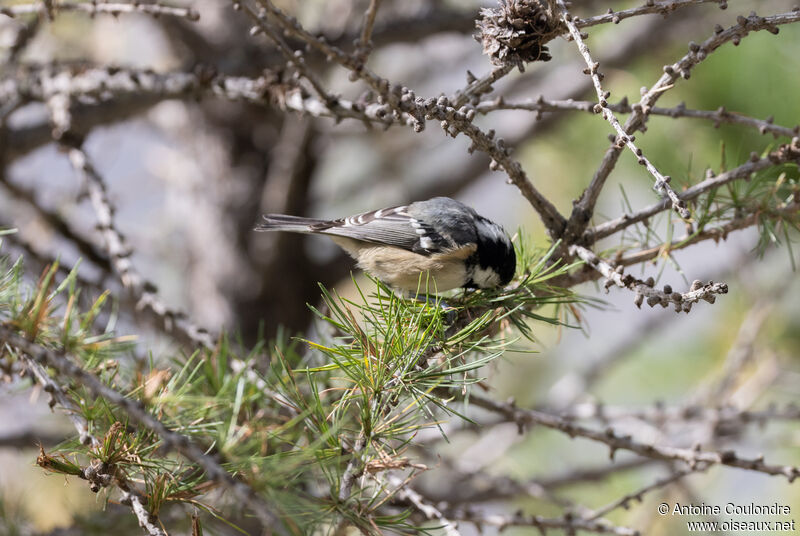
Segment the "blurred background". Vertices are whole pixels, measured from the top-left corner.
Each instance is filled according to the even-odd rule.
[[[261,335],[307,332],[313,317],[306,304],[319,303],[318,282],[351,293],[353,262],[324,238],[252,233],[260,213],[273,212],[331,218],[442,195],[452,196],[544,248],[549,244],[540,220],[502,173],[489,171],[486,155],[468,154],[466,137],[448,138],[434,122],[421,134],[400,126],[367,129],[363,124],[285,113],[276,108],[210,98],[165,99],[148,95],[77,106],[75,126],[88,136],[85,148],[106,181],[118,225],[131,246],[133,264],[158,287],[160,298],[215,333],[226,329],[250,344]],[[575,417],[598,423],[595,403],[619,411],[613,424],[645,440],[718,448],[735,441],[738,454],[753,456],[763,451],[773,463],[800,465],[798,416],[720,429],[711,418],[644,420],[624,413],[697,403],[709,408],[730,403],[741,409],[785,408],[800,395],[798,282],[793,268],[798,256],[786,239],[757,250],[764,231],[752,227],[718,242],[704,242],[630,271],[684,289],[695,279],[727,281],[730,293],[680,316],[668,309],[636,308],[629,292],[587,283],[575,290],[607,304],[581,311],[581,329],[537,327],[536,353],[509,353],[486,373],[495,399],[514,397],[520,406],[586,413]],[[131,14],[117,17],[63,11],[56,18],[0,16],[0,75],[11,79],[28,65],[113,65],[161,72],[210,70],[221,74],[254,77],[283,65],[283,59],[263,36],[250,36],[248,19],[222,0],[186,1],[201,14],[199,21]],[[1,251],[35,265],[34,252],[70,266],[81,260],[80,273],[101,288],[121,289],[104,253],[84,187],[51,136],[46,105],[34,101],[4,114],[0,179],[0,228],[18,228],[18,235],[4,239]],[[607,449],[540,428],[520,436],[514,423],[489,423],[477,430],[456,422],[446,444],[434,433],[423,440],[416,455],[435,468],[419,480],[428,495],[448,502],[458,479],[505,477],[542,484],[554,495],[597,508],[666,474],[668,466],[619,453],[610,472]],[[376,24],[370,68],[426,97],[452,93],[467,84],[466,70],[482,77],[492,66],[473,37],[477,11],[493,2],[426,0],[383,0]],[[778,35],[756,31],[737,46],[723,45],[658,103],[713,111],[720,107],[793,128],[800,120],[800,25],[783,25]],[[34,464],[36,439],[53,443],[71,431],[66,418],[50,412],[40,394],[20,384],[0,385],[0,516],[17,517],[44,533],[103,506],[85,486],[43,473]],[[661,75],[663,66],[685,55],[689,41],[699,42],[756,8],[761,15],[790,11],[792,1],[730,1],[726,10],[706,4],[587,29],[592,53],[601,63],[612,103],[627,95],[632,102]],[[516,110],[494,112],[475,121],[505,139],[538,189],[565,214],[588,183],[608,147],[609,124],[587,112],[536,113]],[[732,168],[780,143],[750,127],[654,116],[637,142],[654,164],[678,186],[703,180],[706,169]],[[759,473],[717,467],[684,479],[608,516],[612,521],[656,534],[683,534],[682,518],[659,518],[655,506],[661,502],[789,504],[800,519],[800,486]],[[595,99],[576,46],[559,38],[549,44],[553,60],[512,73],[494,86],[504,98]],[[308,28],[349,49],[357,38],[366,0],[306,0],[278,2]],[[650,176],[625,152],[604,188],[594,224],[657,201]],[[554,506],[528,492],[476,498],[489,511],[555,514]],[[338,94],[357,101],[365,88],[347,80],[347,73],[317,57],[313,67]],[[583,17],[639,5],[634,2],[573,2],[573,11]],[[643,247],[665,241],[670,214],[663,214]],[[171,350],[169,339],[137,332],[156,355]],[[596,250],[630,245],[633,238],[614,236]],[[124,334],[134,323],[122,314],[116,328]],[[32,34],[19,53],[14,48],[22,31]],[[721,388],[720,378],[734,378]]]

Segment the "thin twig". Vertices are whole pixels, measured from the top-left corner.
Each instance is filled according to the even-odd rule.
[[[57,212],[42,206],[38,199],[34,190],[22,186],[8,180],[4,174],[0,173],[0,184],[14,197],[27,203],[46,224],[74,246],[83,258],[87,259],[104,272],[110,273],[112,268],[106,254],[87,238],[81,235],[79,231],[75,229]]]
[[[108,14],[114,16],[130,13],[140,13],[155,16],[172,16],[195,21],[199,20],[199,13],[192,8],[173,7],[158,3],[147,3],[133,2],[129,3],[113,2],[59,2],[53,6],[53,0],[48,1],[0,7],[0,15],[6,15],[10,17],[32,14],[45,14],[52,20],[57,11],[69,11],[82,12],[92,16],[99,14]]]
[[[595,520],[603,517],[619,508],[629,509],[631,501],[642,502],[643,496],[651,491],[663,488],[693,474],[704,471],[709,466],[701,464],[694,468],[679,470],[666,477],[661,478],[652,483],[622,497],[594,511],[591,515],[587,516],[589,520]]]
[[[601,24],[612,23],[617,24],[625,19],[637,16],[652,14],[659,14],[666,16],[681,8],[706,3],[715,3],[720,5],[720,9],[727,5],[727,0],[673,0],[658,2],[650,0],[644,5],[633,8],[617,11],[608,10],[608,13],[604,14],[580,19],[576,17],[573,21],[578,28],[585,28]]]
[[[631,528],[615,526],[604,520],[587,520],[575,515],[566,515],[560,518],[548,518],[536,515],[526,515],[519,511],[513,514],[482,513],[464,509],[454,509],[445,513],[451,518],[472,523],[478,527],[487,526],[497,527],[500,532],[509,527],[534,527],[543,533],[550,529],[563,530],[567,534],[575,534],[579,532],[588,532],[602,534],[610,534],[620,536],[637,536],[641,533]]]
[[[707,120],[713,122],[715,127],[719,127],[723,123],[744,125],[756,129],[762,134],[771,134],[775,137],[792,137],[800,135],[800,125],[792,128],[775,124],[772,117],[763,120],[755,118],[721,107],[716,110],[705,110],[689,109],[682,103],[674,107],[651,107],[650,116],[661,116],[673,118],[679,118],[683,117]],[[510,102],[500,97],[496,99],[481,102],[474,107],[478,113],[485,114],[498,110],[525,110],[538,113],[568,111],[581,111],[593,113],[597,102],[581,100],[550,100],[540,96],[536,99],[530,99]],[[631,113],[633,110],[626,97],[617,103],[608,103],[606,108],[619,113]]]
[[[476,99],[492,90],[492,84],[512,71],[515,66],[508,64],[502,66],[496,67],[487,75],[477,80],[468,70],[467,74],[468,78],[468,83],[466,87],[456,92],[451,98],[454,107],[460,108],[474,99]]]
[[[298,73],[310,83],[314,90],[323,102],[329,107],[337,102],[337,98],[329,94],[315,74],[307,67],[304,55],[301,50],[293,50],[286,42],[277,31],[268,24],[264,15],[260,15],[244,4],[240,4],[242,10],[251,17],[261,22],[257,28],[258,31],[252,33],[263,33],[276,44],[288,64],[296,69]]]
[[[136,302],[138,307],[150,313],[153,320],[168,333],[193,346],[210,348],[214,348],[214,341],[208,332],[197,326],[183,314],[170,309],[160,300],[153,285],[147,282],[135,268],[130,259],[131,253],[113,220],[113,210],[106,191],[104,182],[91,163],[83,149],[77,146],[71,146],[68,150],[69,160],[86,185],[98,222],[98,227],[104,238],[111,262],[124,287]]]
[[[415,130],[422,131],[426,120],[437,119],[445,131],[454,136],[461,132],[473,140],[469,151],[480,150],[486,152],[492,159],[491,169],[502,169],[539,214],[551,235],[560,236],[566,221],[551,202],[535,187],[522,168],[521,164],[510,157],[511,152],[502,139],[495,139],[493,131],[486,133],[472,123],[474,112],[462,111],[451,104],[447,97],[424,99],[415,95],[410,89],[398,86],[390,87],[389,82],[381,78],[340,49],[311,34],[296,20],[289,17],[269,0],[258,0],[270,17],[291,34],[302,40],[352,72],[354,76],[364,81],[382,98],[387,113],[395,113],[399,118],[407,114],[412,117]],[[246,12],[261,26],[266,23],[249,8]]]
[[[369,6],[365,12],[363,19],[362,29],[356,50],[356,54],[361,63],[365,62],[373,47],[372,40],[372,34],[378,9],[382,0],[370,0]]]

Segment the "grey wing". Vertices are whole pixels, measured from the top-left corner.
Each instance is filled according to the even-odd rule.
[[[426,255],[454,248],[454,245],[437,233],[432,228],[421,221],[411,216],[407,211],[408,206],[398,206],[368,212],[336,220],[324,222],[311,226],[312,232],[335,235],[377,244],[387,245]]]

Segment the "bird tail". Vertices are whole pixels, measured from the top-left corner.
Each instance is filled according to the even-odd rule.
[[[254,230],[259,231],[284,231],[302,233],[309,233],[318,232],[320,227],[324,227],[327,222],[327,220],[277,214],[268,214],[263,216],[263,221],[258,224]]]

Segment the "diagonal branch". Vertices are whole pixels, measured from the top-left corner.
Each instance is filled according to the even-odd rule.
[[[372,34],[378,9],[382,0],[370,0],[369,6],[364,14],[364,20],[362,26],[362,30],[357,44],[356,55],[362,63],[366,62],[367,58],[373,47],[372,38]]]
[[[572,38],[575,42],[588,67],[584,72],[590,75],[598,97],[598,103],[593,107],[593,111],[602,115],[611,125],[617,133],[617,148],[627,146],[639,161],[656,180],[654,186],[656,191],[666,194],[672,202],[673,207],[683,219],[688,219],[691,215],[685,204],[669,184],[670,176],[664,176],[650,161],[634,143],[634,138],[620,123],[608,105],[607,99],[611,94],[603,89],[601,82],[601,75],[598,71],[599,63],[592,58],[588,47],[583,40],[580,30],[576,26],[571,15],[567,10],[563,0],[556,0],[562,11],[562,19],[566,25]]]
[[[547,529],[563,530],[565,534],[574,534],[586,532],[602,534],[609,534],[619,536],[639,536],[639,531],[626,527],[615,526],[604,520],[588,520],[576,515],[567,514],[560,518],[548,518],[537,515],[526,515],[519,511],[512,514],[490,513],[476,512],[461,508],[446,512],[450,518],[469,522],[474,524],[478,527],[489,526],[497,527],[499,532],[509,527],[536,527],[542,534],[546,534]]]
[[[579,28],[585,28],[601,24],[612,23],[617,24],[623,20],[632,17],[650,14],[660,14],[665,16],[670,14],[680,8],[707,3],[717,3],[721,9],[727,8],[727,0],[674,0],[658,2],[652,0],[648,0],[645,5],[640,6],[615,12],[609,8],[608,13],[604,14],[580,19],[576,17],[573,23]]]
[[[183,435],[168,429],[161,421],[142,408],[140,404],[105,384],[95,376],[74,363],[71,357],[61,352],[44,347],[19,335],[6,326],[0,323],[0,339],[10,346],[26,354],[39,365],[52,367],[63,377],[71,379],[91,392],[94,396],[104,398],[125,413],[130,420],[157,434],[161,439],[166,449],[174,450],[202,467],[209,479],[220,484],[229,490],[239,500],[250,507],[265,526],[273,526],[277,520],[270,506],[248,485],[232,476],[211,456]]]
[[[692,474],[704,471],[709,466],[699,463],[697,467],[674,471],[671,475],[658,479],[652,483],[643,487],[616,500],[607,505],[596,510],[588,516],[588,520],[595,520],[603,517],[619,508],[627,509],[632,501],[642,502],[644,495],[650,492],[664,487],[674,483]]]
[[[82,444],[96,448],[101,445],[101,441],[89,431],[89,423],[82,415],[81,410],[59,384],[52,379],[45,368],[46,364],[36,359],[28,352],[23,350],[19,356],[26,365],[28,369],[51,397],[49,404],[52,409],[56,404],[60,405],[79,434],[79,439]],[[157,517],[147,509],[139,493],[124,482],[117,479],[122,495],[122,502],[129,505],[134,513],[140,526],[151,536],[166,536],[160,525]],[[0,323],[0,336],[4,341],[9,342],[5,337],[12,333]]]
[[[725,30],[718,25],[713,35],[700,44],[692,42],[689,46],[690,52],[673,64],[664,66],[664,73],[654,85],[644,93],[639,102],[633,106],[633,112],[626,122],[623,128],[625,136],[630,137],[635,131],[643,128],[654,104],[665,92],[673,87],[678,78],[689,78],[692,69],[725,43],[730,42],[737,44],[752,31],[767,30],[773,33],[778,33],[778,25],[800,21],[800,10],[767,17],[759,17],[753,13],[750,17],[739,17],[736,24]],[[605,154],[600,166],[575,206],[567,228],[567,236],[571,239],[581,233],[590,219],[597,201],[607,178],[615,166],[623,147],[616,140]]]
[[[439,120],[442,127],[448,134],[455,136],[459,133],[467,135],[472,141],[471,151],[478,149],[487,153],[492,159],[491,169],[502,168],[538,213],[552,236],[560,236],[566,221],[551,202],[534,186],[519,162],[510,157],[511,152],[502,139],[494,139],[494,132],[486,133],[472,123],[474,112],[464,111],[453,106],[447,97],[423,99],[407,88],[399,86],[390,87],[388,80],[381,78],[342,50],[311,34],[295,19],[289,17],[269,0],[258,0],[268,13],[283,29],[324,54],[329,60],[334,61],[351,71],[353,76],[366,82],[381,98],[386,114],[394,114],[398,117],[409,116],[416,131],[422,131],[426,120],[433,119]],[[266,26],[265,21],[251,10],[245,10],[262,29]]]
[[[114,224],[112,207],[107,195],[105,184],[83,150],[80,146],[72,145],[68,151],[68,157],[73,167],[83,180],[87,188],[98,222],[98,227],[104,238],[112,265],[119,276],[124,288],[130,293],[140,309],[148,312],[152,320],[163,329],[183,342],[192,346],[210,348],[214,347],[214,340],[207,331],[195,325],[186,315],[168,308],[158,297],[155,286],[144,279],[131,262],[131,251],[125,244],[123,237]]]
[[[680,198],[685,201],[693,200],[704,193],[717,188],[738,179],[746,179],[754,173],[773,166],[789,162],[800,162],[800,138],[793,138],[791,144],[784,144],[763,158],[751,155],[750,161],[726,172],[708,178],[690,187],[679,194]],[[588,230],[584,233],[583,242],[588,243],[593,243],[632,225],[646,220],[668,208],[668,200],[662,200],[631,214],[624,214],[616,219],[607,221]]]
[[[501,415],[520,426],[540,425],[563,432],[571,438],[580,437],[604,444],[610,448],[612,459],[616,450],[626,450],[651,459],[684,462],[691,468],[696,468],[699,464],[722,465],[749,470],[766,474],[786,477],[790,483],[800,476],[800,468],[787,465],[776,465],[764,463],[763,457],[744,458],[729,450],[720,452],[704,451],[698,447],[690,449],[644,443],[638,441],[627,435],[623,435],[611,428],[601,431],[578,425],[566,419],[545,412],[518,408],[512,403],[499,402],[473,392],[469,396],[469,403]]]
[[[791,128],[774,123],[774,118],[770,116],[766,119],[758,119],[721,107],[716,110],[701,110],[688,108],[682,103],[674,107],[659,107],[655,106],[650,109],[650,116],[661,116],[673,118],[680,118],[684,117],[705,120],[713,122],[715,129],[723,123],[743,125],[756,129],[763,135],[768,133],[776,137],[794,137],[800,135],[800,125]],[[510,102],[501,97],[491,100],[485,100],[475,106],[477,113],[486,114],[498,110],[526,110],[540,114],[546,112],[579,111],[594,113],[596,102],[570,99],[564,100],[549,100],[541,96],[536,99],[529,99]],[[617,103],[608,103],[606,108],[615,112],[629,114],[633,110],[626,97]]]

